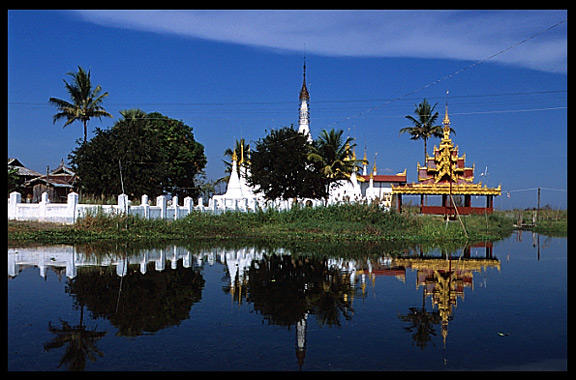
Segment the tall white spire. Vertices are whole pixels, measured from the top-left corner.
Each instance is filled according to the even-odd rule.
[[[310,125],[309,108],[309,94],[308,90],[306,86],[306,57],[304,57],[303,74],[303,82],[299,98],[300,102],[299,119],[299,125],[298,132],[305,134],[308,138],[309,142],[312,142],[312,136],[311,138],[309,123]]]

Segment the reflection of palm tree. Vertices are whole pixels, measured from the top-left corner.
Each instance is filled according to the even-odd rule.
[[[83,306],[81,309],[80,324],[76,326],[71,326],[68,322],[60,320],[62,327],[58,328],[49,323],[49,331],[55,335],[54,339],[44,345],[44,350],[48,351],[55,348],[60,348],[67,343],[67,348],[59,363],[58,368],[64,363],[68,363],[68,369],[76,371],[80,370],[84,370],[87,357],[93,363],[96,359],[95,353],[102,358],[103,354],[96,348],[96,341],[105,336],[107,332],[97,332],[95,328],[89,331],[83,324]]]
[[[425,290],[424,288],[423,295],[422,307],[419,309],[415,307],[409,307],[410,313],[403,315],[399,315],[400,319],[405,322],[411,322],[411,326],[403,328],[409,332],[414,332],[412,337],[418,347],[419,347],[423,350],[431,340],[431,336],[436,336],[433,326],[433,324],[440,324],[441,319],[438,311],[430,313],[426,311],[425,304]]]

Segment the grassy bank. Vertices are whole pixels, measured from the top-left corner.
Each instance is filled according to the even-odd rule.
[[[92,215],[79,219],[75,225],[65,225],[31,222],[8,222],[8,238],[10,244],[30,242],[52,244],[68,244],[85,243],[97,240],[155,241],[167,241],[191,239],[227,239],[250,238],[269,240],[348,241],[392,241],[425,242],[497,240],[508,236],[514,229],[514,224],[517,220],[515,212],[496,212],[492,215],[471,215],[462,217],[462,224],[458,220],[447,223],[439,216],[400,214],[393,212],[384,212],[381,208],[370,205],[341,205],[317,208],[295,208],[289,211],[279,211],[271,210],[252,213],[228,212],[218,215],[196,212],[180,220],[173,221],[159,220],[145,220],[130,216]],[[558,214],[541,212],[538,225],[533,229],[558,236],[567,236],[567,213]]]

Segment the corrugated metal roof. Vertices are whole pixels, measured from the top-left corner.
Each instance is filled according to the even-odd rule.
[[[18,168],[18,175],[23,176],[37,177],[42,175],[42,174],[31,169],[25,167],[18,159],[14,158],[9,158],[8,161],[8,165],[13,167]]]

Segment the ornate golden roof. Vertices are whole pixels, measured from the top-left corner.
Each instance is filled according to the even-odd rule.
[[[426,155],[426,167],[422,167],[417,163],[418,175],[418,181],[423,182],[433,180],[434,183],[445,182],[451,182],[456,183],[464,181],[467,182],[472,182],[474,178],[473,173],[473,168],[466,168],[464,165],[465,159],[465,155],[460,157],[458,154],[458,147],[454,148],[450,135],[451,130],[447,107],[443,123],[443,135],[439,147],[434,146],[434,155],[431,157]],[[426,176],[421,176],[421,169],[426,169]]]
[[[442,183],[438,184],[434,183],[430,184],[420,183],[415,183],[396,186],[392,185],[392,192],[396,194],[410,194],[417,195],[421,194],[430,195],[447,195],[451,194],[456,195],[501,195],[501,184],[496,188],[489,188],[485,185],[483,188],[481,182],[476,184],[472,183],[458,184]]]
[[[392,186],[392,192],[397,194],[430,195],[447,195],[451,194],[470,195],[501,195],[501,186],[494,188],[483,187],[481,182],[477,184],[472,183],[474,179],[474,164],[472,168],[465,166],[466,155],[458,156],[458,146],[454,147],[453,143],[450,137],[451,130],[447,106],[443,122],[443,135],[438,148],[434,145],[434,155],[430,156],[426,154],[426,161],[425,166],[421,166],[417,162],[418,178],[419,183],[405,184],[407,185]]]

